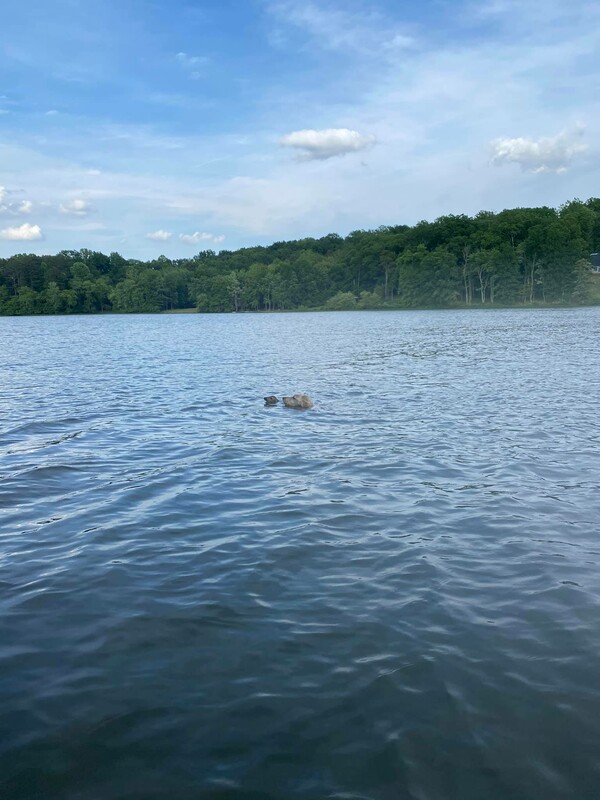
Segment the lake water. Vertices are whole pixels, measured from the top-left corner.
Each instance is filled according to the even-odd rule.
[[[320,314],[115,316],[0,319],[0,797],[7,800],[324,800],[597,800],[600,790],[600,309],[443,312],[367,312]],[[262,396],[308,391],[316,402],[312,412],[263,407]]]

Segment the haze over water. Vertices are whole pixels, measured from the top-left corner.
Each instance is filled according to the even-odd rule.
[[[0,796],[12,800],[213,800],[351,799],[370,800],[596,800],[600,783],[600,457],[600,308],[551,310],[0,318]],[[307,412],[262,407],[263,395],[310,392],[316,408]]]

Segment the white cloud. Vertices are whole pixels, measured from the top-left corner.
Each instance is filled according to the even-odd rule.
[[[16,213],[25,214],[29,214],[33,209],[33,205],[32,201],[28,200],[23,200],[17,205],[16,209]]]
[[[224,241],[225,237],[222,235],[214,235],[209,233],[196,231],[192,234],[180,234],[179,239],[186,244],[198,244],[204,242],[210,242],[214,244],[218,244]]]
[[[59,205],[60,207],[60,211],[66,214],[70,214],[78,216],[84,216],[88,214],[93,210],[91,204],[87,201],[83,199],[75,199]]]
[[[5,186],[0,186],[0,205],[5,200],[8,195],[8,191]]]
[[[556,136],[533,139],[521,137],[513,138],[498,138],[492,142],[492,162],[497,165],[516,163],[525,171],[536,173],[552,172],[557,173],[563,173],[568,169],[574,157],[586,151],[589,147],[578,140],[583,134],[583,129],[578,129],[574,133],[562,132]]]
[[[173,234],[171,232],[160,229],[159,230],[146,234],[146,238],[155,241],[167,241],[171,238]]]
[[[375,137],[362,135],[357,131],[341,128],[342,129],[302,130],[292,132],[281,137],[280,142],[282,146],[296,149],[300,151],[299,157],[304,160],[322,160],[366,149],[375,143]]]
[[[25,240],[29,241],[42,239],[43,237],[42,231],[39,225],[30,225],[29,223],[25,223],[20,226],[7,228],[0,231],[0,239],[17,241],[18,240]]]

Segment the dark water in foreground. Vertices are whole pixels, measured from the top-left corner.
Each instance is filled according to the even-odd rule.
[[[591,800],[600,797],[600,309],[566,310],[0,319],[0,795],[1,799],[136,800],[340,798],[370,800]],[[262,395],[308,390],[318,402],[313,412],[262,408]]]

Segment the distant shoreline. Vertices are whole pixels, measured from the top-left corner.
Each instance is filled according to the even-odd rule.
[[[54,255],[18,254],[0,260],[0,316],[119,312],[138,313],[222,313],[292,311],[380,310],[559,307],[576,307],[600,304],[600,197],[583,202],[575,200],[554,209],[549,207],[508,209],[498,213],[482,212],[476,216],[448,215],[429,222],[381,227],[375,230],[356,230],[344,237],[335,234],[227,251],[204,250],[188,258],[170,259],[163,255],[148,261],[128,260],[116,252],[109,255],[85,249],[61,252]]]
[[[489,305],[454,306],[406,307],[391,307],[340,309],[314,308],[276,309],[267,311],[263,310],[225,311],[200,311],[194,308],[165,310],[161,311],[138,311],[126,312],[114,310],[89,313],[81,312],[50,314],[0,314],[0,318],[13,318],[94,317],[123,316],[129,317],[142,316],[187,315],[216,316],[236,316],[317,313],[322,314],[346,312],[356,313],[363,312],[409,312],[440,311],[448,312],[459,311],[468,311],[533,310],[547,310],[595,308],[600,307],[600,302],[583,304],[553,304]]]

